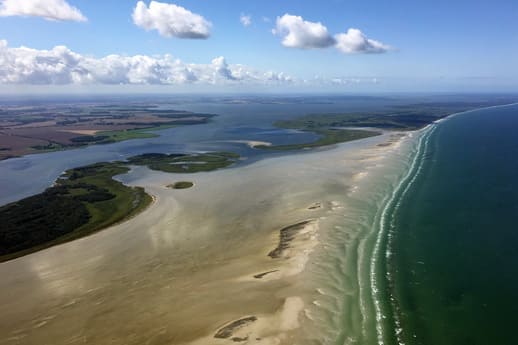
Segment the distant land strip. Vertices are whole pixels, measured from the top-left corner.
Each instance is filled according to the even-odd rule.
[[[255,148],[266,150],[287,150],[308,149],[351,141],[374,136],[381,134],[380,130],[405,131],[417,130],[446,117],[453,114],[486,107],[510,104],[518,101],[518,99],[504,97],[500,99],[492,99],[476,101],[436,102],[429,102],[406,105],[400,105],[392,106],[385,110],[365,112],[335,113],[325,113],[309,114],[290,120],[277,121],[273,124],[279,128],[296,130],[314,133],[319,136],[316,141],[303,143],[282,145],[256,145]]]
[[[217,115],[211,114],[193,113],[188,111],[163,109],[153,104],[136,104],[132,105],[108,104],[81,104],[77,105],[68,105],[8,106],[0,109],[0,160],[31,154],[78,148],[90,145],[114,143],[127,140],[157,137],[152,131],[160,130],[178,126],[204,124]]]

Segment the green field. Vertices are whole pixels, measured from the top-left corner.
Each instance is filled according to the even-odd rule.
[[[194,183],[189,181],[180,181],[172,184],[167,185],[168,188],[175,189],[186,189],[190,188],[194,186]]]
[[[100,141],[95,144],[111,143],[134,139],[138,139],[158,137],[159,135],[151,132],[154,131],[161,130],[175,127],[177,126],[169,124],[167,125],[160,125],[147,128],[137,129],[122,130],[110,131],[106,131],[98,132],[96,136],[104,136],[106,137],[105,141]]]
[[[147,166],[151,169],[165,172],[176,173],[187,173],[206,172],[226,167],[235,163],[239,157],[239,155],[228,152],[209,152],[211,153],[193,154],[166,154],[152,153],[135,156],[128,159],[128,164],[143,165]]]
[[[269,146],[265,145],[258,145],[254,147],[269,150],[292,150],[313,148],[335,144],[375,136],[380,134],[379,132],[362,130],[336,129],[315,129],[311,130],[307,130],[320,135],[319,139],[313,142],[296,144],[278,145],[273,145]]]
[[[107,144],[135,139],[141,139],[158,137],[159,135],[152,132],[160,130],[176,127],[175,125],[161,125],[152,127],[137,129],[118,130],[112,131],[103,131],[99,132],[95,135],[89,135],[79,136],[71,139],[72,144],[62,144],[55,142],[51,142],[47,145],[42,145],[32,146],[31,148],[39,153],[59,151],[73,148],[77,148],[90,145]]]

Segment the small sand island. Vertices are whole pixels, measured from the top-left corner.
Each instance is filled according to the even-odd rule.
[[[181,181],[177,182],[167,185],[168,188],[175,189],[186,189],[190,188],[194,186],[194,183],[189,181]]]

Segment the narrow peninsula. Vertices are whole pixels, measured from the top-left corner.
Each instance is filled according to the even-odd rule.
[[[209,152],[188,154],[181,153],[175,154],[150,153],[132,157],[125,161],[99,163],[71,169],[62,174],[53,185],[41,193],[0,207],[0,222],[3,226],[0,230],[0,262],[5,261],[37,251],[51,246],[69,241],[91,234],[132,217],[146,208],[152,201],[152,197],[140,187],[129,187],[113,179],[114,176],[127,173],[132,165],[142,165],[154,170],[172,173],[187,173],[206,172],[230,166],[237,161],[239,155],[228,152]],[[173,184],[170,188],[183,189],[192,187],[194,183],[187,181],[181,181]]]

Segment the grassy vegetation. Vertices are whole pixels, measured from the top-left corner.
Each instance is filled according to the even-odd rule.
[[[137,129],[122,130],[110,131],[104,131],[96,133],[100,136],[106,136],[107,138],[106,140],[112,143],[117,142],[134,139],[150,138],[157,137],[160,136],[150,131],[154,131],[159,130],[176,127],[175,125],[158,125],[160,126],[155,126],[147,128]]]
[[[127,172],[129,168],[117,163],[100,163],[84,167],[69,170],[54,185],[40,194],[0,207],[0,261],[4,261],[57,244],[72,240],[92,233],[121,221],[136,214],[149,205],[152,199],[143,189],[138,187],[134,188],[126,186],[112,179],[113,176]]]
[[[260,145],[254,146],[257,148],[269,150],[292,150],[313,148],[323,146],[335,144],[379,135],[380,133],[378,132],[362,130],[336,129],[314,129],[310,131],[320,135],[320,137],[317,141],[306,143],[295,144],[279,145]]]
[[[236,162],[239,157],[237,154],[226,152],[209,152],[211,153],[195,154],[168,154],[152,153],[135,156],[128,159],[128,164],[143,165],[148,166],[150,169],[155,170],[174,173],[193,173],[210,171],[226,167]]]
[[[180,181],[172,184],[167,185],[168,188],[175,189],[186,189],[190,188],[194,186],[194,183],[189,181]]]
[[[62,150],[66,147],[58,143],[52,142],[50,142],[46,145],[40,145],[32,146],[31,149],[38,151],[38,153],[46,152],[50,152]]]
[[[83,194],[83,190],[79,188],[79,196],[86,202],[86,206],[91,216],[88,222],[76,230],[79,231],[91,232],[111,225],[119,222],[139,212],[150,204],[152,198],[140,187],[129,187],[113,179],[113,176],[125,173],[130,169],[116,162],[117,163],[100,163],[70,170],[65,173],[65,179],[59,179],[57,184],[73,190],[77,189],[77,185],[81,186],[83,184],[92,185],[101,190],[105,190],[113,196],[113,198],[102,200],[98,200],[92,199],[92,193]]]

